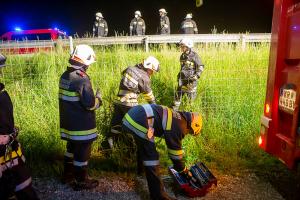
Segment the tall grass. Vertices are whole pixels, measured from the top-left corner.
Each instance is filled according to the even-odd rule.
[[[245,161],[257,159],[259,153],[256,140],[260,125],[259,121],[263,107],[269,50],[269,44],[249,45],[244,52],[239,45],[221,44],[208,46],[198,46],[196,49],[205,65],[205,69],[199,81],[197,99],[191,104],[184,101],[180,109],[198,111],[204,115],[204,125],[202,133],[199,137],[195,138],[188,136],[183,143],[186,154],[186,159],[189,164],[198,160],[206,162],[215,163],[220,167],[225,169],[238,166]],[[16,125],[20,127],[20,138],[27,158],[32,164],[55,160],[63,155],[64,143],[60,140],[59,129],[58,104],[58,84],[59,78],[68,65],[68,52],[39,53],[33,56],[8,56],[8,65],[0,74],[0,80],[5,83],[13,101]],[[141,62],[144,57],[150,54],[156,56],[161,64],[161,71],[152,77],[152,85],[158,104],[170,106],[172,104],[177,83],[176,77],[180,68],[179,63],[180,52],[175,46],[158,46],[152,49],[150,53],[146,53],[138,47],[120,46],[96,48],[97,62],[91,66],[88,72],[92,81],[94,89],[101,88],[104,104],[97,112],[97,124],[100,135],[108,131],[111,116],[112,102],[117,92],[122,70],[131,65]],[[161,157],[162,163],[168,164],[167,154],[162,152]],[[99,137],[99,141],[95,142],[94,155],[99,155],[97,148],[102,137]],[[166,147],[162,141],[158,145],[159,151],[164,152]]]

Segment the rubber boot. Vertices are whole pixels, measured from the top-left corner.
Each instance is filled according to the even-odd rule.
[[[74,188],[72,188],[76,191],[83,190],[87,190],[92,189],[98,186],[99,184],[100,183],[96,180],[94,179],[89,179],[87,173],[87,168],[85,167],[74,167],[75,177],[75,181]]]
[[[74,175],[73,171],[75,170],[73,170],[74,166],[73,168],[73,163],[65,159],[64,164],[64,169],[61,181],[64,184],[68,184],[72,183],[75,179],[74,180]]]
[[[174,200],[177,198],[170,197],[166,192],[163,184],[161,178],[160,180],[159,171],[159,166],[145,166],[146,177],[147,179],[150,196],[152,200]]]

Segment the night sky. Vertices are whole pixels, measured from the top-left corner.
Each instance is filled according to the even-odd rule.
[[[121,33],[128,34],[130,21],[134,16],[134,10],[141,10],[142,16],[146,23],[146,34],[155,34],[159,23],[159,16],[158,9],[165,8],[168,12],[171,24],[171,34],[179,33],[180,24],[188,12],[193,13],[193,18],[196,22],[200,33],[211,33],[211,29],[215,26],[219,32],[238,33],[244,32],[257,33],[263,33],[271,31],[273,0],[204,0],[204,5],[198,9],[195,5],[195,0],[150,0],[146,1],[138,0],[124,1],[108,0],[100,0],[90,1],[86,0],[80,1],[60,1],[54,0],[26,1],[2,0],[0,4],[0,34],[12,30],[17,26],[21,27],[22,29],[51,28],[57,27],[65,31],[70,35],[77,33],[80,37],[87,31],[91,32],[95,12],[101,11],[108,23],[109,29],[109,35],[114,35],[115,31]]]

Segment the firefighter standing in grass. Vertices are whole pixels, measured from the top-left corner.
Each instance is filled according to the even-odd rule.
[[[96,19],[93,26],[93,37],[106,37],[108,33],[108,26],[106,20],[104,20],[104,18],[101,12],[97,12],[96,15],[95,13]]]
[[[89,76],[85,72],[91,64],[95,62],[95,54],[92,48],[86,45],[77,45],[69,60],[70,65],[60,78],[59,89],[59,100],[60,122],[60,126],[61,138],[67,141],[67,148],[64,157],[64,172],[62,181],[65,183],[71,183],[75,178],[74,190],[90,189],[94,188],[98,185],[98,181],[93,179],[88,179],[87,169],[90,156],[92,143],[97,137],[97,133],[95,115],[95,110],[99,108],[102,103],[100,93],[97,89],[96,96],[94,94]]]
[[[165,191],[164,187],[159,175],[159,155],[156,149],[154,137],[164,138],[168,149],[168,154],[174,165],[174,169],[178,171],[183,176],[189,180],[196,182],[191,173],[184,164],[183,157],[184,153],[182,149],[182,141],[187,134],[195,136],[200,133],[202,126],[202,118],[198,113],[188,112],[178,112],[163,106],[152,104],[146,104],[142,105],[136,106],[129,110],[123,119],[123,131],[130,133],[134,136],[137,146],[137,152],[142,160],[148,184],[150,195],[153,200],[163,200],[174,199],[169,197]]]
[[[197,53],[192,49],[193,45],[193,41],[187,38],[183,38],[179,43],[180,47],[182,53],[180,59],[181,69],[177,77],[178,79],[178,84],[177,91],[175,95],[175,99],[173,109],[178,110],[181,103],[182,97],[185,93],[187,95],[190,100],[194,100],[196,98],[197,86],[200,76],[204,69],[204,65],[201,60]]]
[[[159,62],[154,56],[150,56],[143,61],[144,62],[131,67],[126,68],[122,73],[122,78],[119,87],[117,98],[114,102],[114,111],[111,122],[111,128],[110,133],[106,136],[106,140],[102,144],[102,148],[106,149],[113,147],[113,142],[114,138],[118,136],[122,131],[121,124],[122,126],[122,120],[124,116],[128,111],[131,108],[138,105],[138,97],[141,92],[145,100],[150,103],[155,103],[155,98],[152,91],[151,86],[151,82],[150,78],[154,72],[159,72]]]
[[[192,19],[192,14],[190,13],[186,15],[185,19],[181,24],[181,33],[186,34],[198,34],[198,29],[195,21],[193,20]]]
[[[142,16],[140,11],[135,11],[135,15],[134,19],[131,20],[130,25],[130,36],[140,36],[145,35],[146,25],[145,26],[145,21],[141,18]]]
[[[3,200],[9,199],[11,194],[15,194],[18,200],[29,200],[38,199],[37,195],[32,187],[32,179],[30,174],[28,170],[25,166],[25,158],[22,152],[20,144],[16,139],[18,132],[14,126],[13,107],[9,94],[5,90],[4,84],[0,83],[0,199]],[[0,53],[0,68],[6,65],[5,64],[6,58]]]
[[[170,34],[170,23],[169,19],[167,15],[167,11],[163,8],[162,7],[159,11],[160,17],[160,23],[159,30],[159,34],[163,35]]]

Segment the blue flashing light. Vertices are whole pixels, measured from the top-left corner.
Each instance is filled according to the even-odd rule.
[[[23,30],[19,27],[15,27],[15,31],[21,31]]]
[[[54,29],[55,30],[59,30],[56,26]]]

